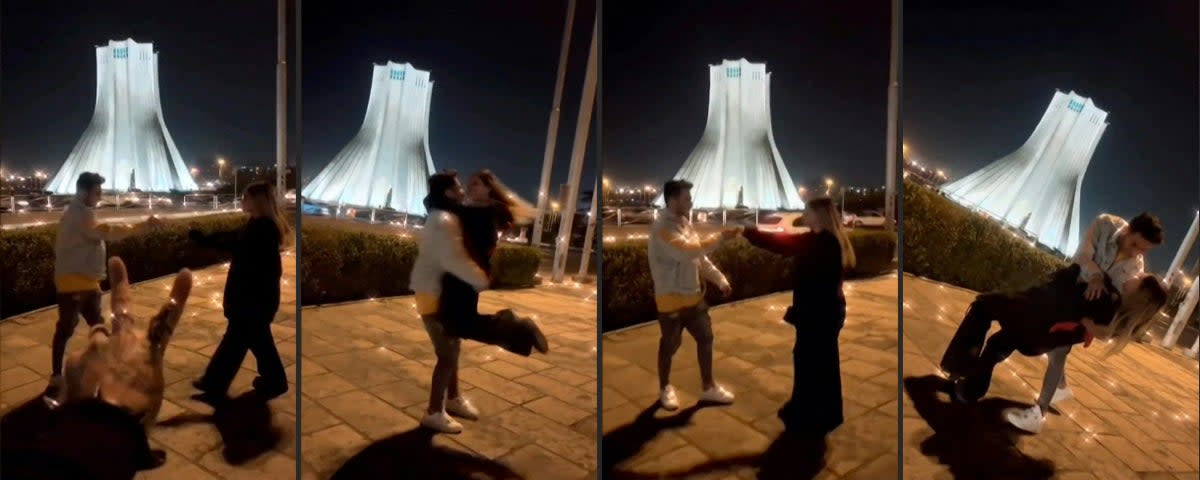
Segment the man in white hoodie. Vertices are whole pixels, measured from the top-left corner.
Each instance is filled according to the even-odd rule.
[[[48,405],[56,407],[62,383],[63,361],[67,344],[82,316],[89,326],[102,325],[100,284],[107,276],[106,242],[116,241],[161,225],[161,220],[151,215],[145,222],[133,226],[99,223],[93,208],[100,202],[104,180],[98,173],[84,172],[77,178],[75,195],[59,220],[55,248],[55,282],[59,315],[52,343],[52,376],[43,396]]]
[[[472,260],[465,247],[461,223],[457,214],[464,196],[464,190],[454,173],[439,173],[428,178],[429,194],[425,201],[427,217],[418,245],[418,253],[410,278],[410,285],[414,292],[418,311],[433,345],[437,360],[432,374],[430,399],[425,417],[420,421],[423,426],[443,433],[460,433],[464,427],[450,415],[471,419],[478,418],[479,412],[460,391],[457,376],[461,339],[448,333],[443,321],[439,316],[439,299],[444,274],[450,274],[469,284],[477,291],[485,290],[489,284],[489,279],[482,269]]]
[[[702,239],[694,229],[688,216],[692,206],[691,184],[685,180],[673,180],[665,183],[663,193],[666,206],[660,213],[652,228],[648,246],[648,254],[661,332],[658,355],[660,406],[669,411],[679,408],[676,392],[669,380],[673,355],[681,345],[683,329],[687,329],[697,343],[698,360],[703,390],[701,401],[725,404],[733,403],[734,395],[714,381],[712,371],[713,335],[701,277],[716,285],[726,297],[731,293],[731,286],[723,275],[706,256],[724,242],[737,236],[737,229],[726,230],[717,236]]]

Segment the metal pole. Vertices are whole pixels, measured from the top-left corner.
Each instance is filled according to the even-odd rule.
[[[582,278],[586,276],[590,258],[592,251],[592,244],[594,240],[595,228],[598,212],[599,186],[600,188],[599,180],[597,179],[592,197],[591,205],[587,222],[580,266],[577,278]]]
[[[1169,348],[1174,346],[1186,322],[1196,307],[1197,303],[1200,285],[1200,277],[1193,280],[1190,288],[1184,300],[1180,305],[1178,310],[1168,330],[1161,340],[1161,346]]]
[[[902,39],[901,26],[901,6],[902,0],[892,0],[892,13],[889,85],[888,92],[888,109],[886,169],[885,227],[890,231],[895,231],[896,215],[896,194],[897,159],[899,152],[899,99],[900,77],[900,47]]]
[[[277,202],[282,203],[284,199],[286,185],[285,178],[287,159],[287,135],[286,131],[287,95],[287,38],[286,34],[287,28],[287,0],[277,0],[277,54],[276,77],[277,102],[276,109],[276,143],[276,188]],[[237,171],[235,168],[235,209],[236,207],[236,183]]]
[[[1197,336],[1192,347],[1185,352],[1186,355],[1193,358],[1197,358],[1200,351],[1200,336]]]
[[[549,201],[548,191],[550,187],[550,175],[552,170],[560,117],[560,109],[565,80],[567,62],[575,12],[576,0],[568,0],[563,37],[559,59],[554,97],[550,115],[546,146],[545,150],[537,200],[537,212],[531,234],[531,245],[536,246],[542,245],[542,234],[543,222]]]
[[[1198,211],[1176,255],[1164,277],[1164,281],[1167,285],[1171,285],[1172,280],[1176,277],[1188,255],[1197,238],[1198,233],[1200,233],[1200,211]]]
[[[564,274],[575,212],[578,200],[583,160],[585,156],[593,109],[596,97],[598,69],[598,18],[593,24],[593,31],[586,69],[583,92],[576,129],[571,162],[568,177],[568,188],[566,200],[571,205],[562,205],[563,218],[560,223],[556,243],[552,281],[561,282]]]

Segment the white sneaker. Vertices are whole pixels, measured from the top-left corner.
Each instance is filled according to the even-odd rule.
[[[732,404],[735,398],[734,394],[730,392],[720,385],[715,385],[702,393],[700,400],[702,401],[723,404]]]
[[[454,434],[461,433],[463,429],[462,424],[455,420],[444,411],[427,414],[421,421],[421,425],[427,428],[440,432]]]
[[[668,385],[660,392],[660,405],[664,410],[671,411],[676,411],[679,407],[679,403],[674,386]]]
[[[1049,405],[1055,405],[1063,401],[1073,398],[1073,392],[1067,387],[1062,388],[1058,388],[1053,395]]]
[[[466,398],[461,396],[449,399],[446,404],[446,412],[454,416],[471,420],[478,420],[480,411]]]
[[[1045,422],[1045,417],[1037,405],[1027,408],[1009,408],[1004,410],[1003,415],[1007,422],[1016,427],[1027,432],[1036,434],[1040,431]]]

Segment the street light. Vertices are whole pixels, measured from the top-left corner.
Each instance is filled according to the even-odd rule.
[[[834,182],[832,178],[826,178],[825,181],[826,188],[825,195],[829,196],[832,189]]]

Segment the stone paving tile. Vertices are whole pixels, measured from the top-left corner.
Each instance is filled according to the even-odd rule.
[[[673,363],[672,379],[684,409],[671,413],[653,409],[658,397],[656,355],[660,332],[653,323],[604,334],[602,354],[604,463],[615,462],[604,478],[755,478],[768,475],[766,465],[775,464],[785,478],[894,478],[899,467],[898,448],[899,426],[898,399],[897,276],[891,275],[845,284],[849,311],[840,339],[845,423],[828,437],[827,452],[822,459],[809,459],[812,450],[787,450],[793,446],[778,440],[783,428],[775,413],[791,393],[793,328],[780,319],[792,299],[789,291],[717,307],[711,310],[715,338],[714,377],[738,396],[731,406],[693,408],[701,389],[694,341],[687,335]]]
[[[349,461],[371,464],[375,449],[387,449],[387,462],[434,462],[448,458],[479,472],[508,468],[527,479],[573,479],[596,478],[596,305],[592,287],[571,285],[544,285],[533,289],[483,292],[479,309],[486,313],[509,307],[524,315],[533,315],[546,333],[551,346],[550,354],[522,357],[476,342],[464,341],[459,373],[461,389],[482,412],[479,421],[463,420],[464,432],[457,435],[439,435],[413,449],[392,448],[413,440],[429,398],[430,377],[436,358],[411,296],[303,309],[302,354],[302,457],[305,470],[318,478],[328,478]]]
[[[942,383],[936,364],[976,292],[906,275],[904,282],[904,376],[908,378],[904,400],[904,472],[906,478],[1074,478],[1082,479],[1197,478],[1200,460],[1200,425],[1197,420],[1200,368],[1195,360],[1158,346],[1154,338],[1130,345],[1118,355],[1105,359],[1103,341],[1088,348],[1073,348],[1067,364],[1067,379],[1075,397],[1053,408],[1041,433],[1029,436],[1007,425],[1000,417],[1000,409],[1009,406],[1029,406],[1035,401],[1047,360],[1043,357],[1026,357],[1016,353],[997,368],[990,395],[971,409],[951,405],[946,394],[933,391]]]
[[[269,402],[270,420],[262,419],[279,432],[281,440],[272,449],[236,466],[228,464],[223,455],[225,442],[211,419],[213,408],[188,398],[196,392],[189,383],[201,375],[223,334],[226,324],[220,305],[227,265],[221,265],[194,271],[195,284],[183,318],[164,356],[164,377],[168,385],[159,422],[168,422],[151,431],[151,444],[168,451],[168,463],[160,468],[138,474],[138,479],[212,478],[217,479],[253,478],[257,480],[296,478],[295,444],[295,403],[296,299],[295,290],[296,258],[289,254],[284,257],[281,304],[272,330],[291,382],[291,393]],[[57,313],[55,309],[46,309],[6,319],[0,325],[0,414],[6,414],[12,409],[38,397],[44,388],[50,372],[49,348]],[[149,318],[164,301],[173,279],[173,275],[133,285],[133,311],[143,319]],[[248,355],[229,392],[235,397],[251,389],[251,382],[257,373],[253,355]],[[68,351],[84,346],[86,327],[82,320],[68,346]],[[109,306],[107,293],[102,303],[106,313]]]

